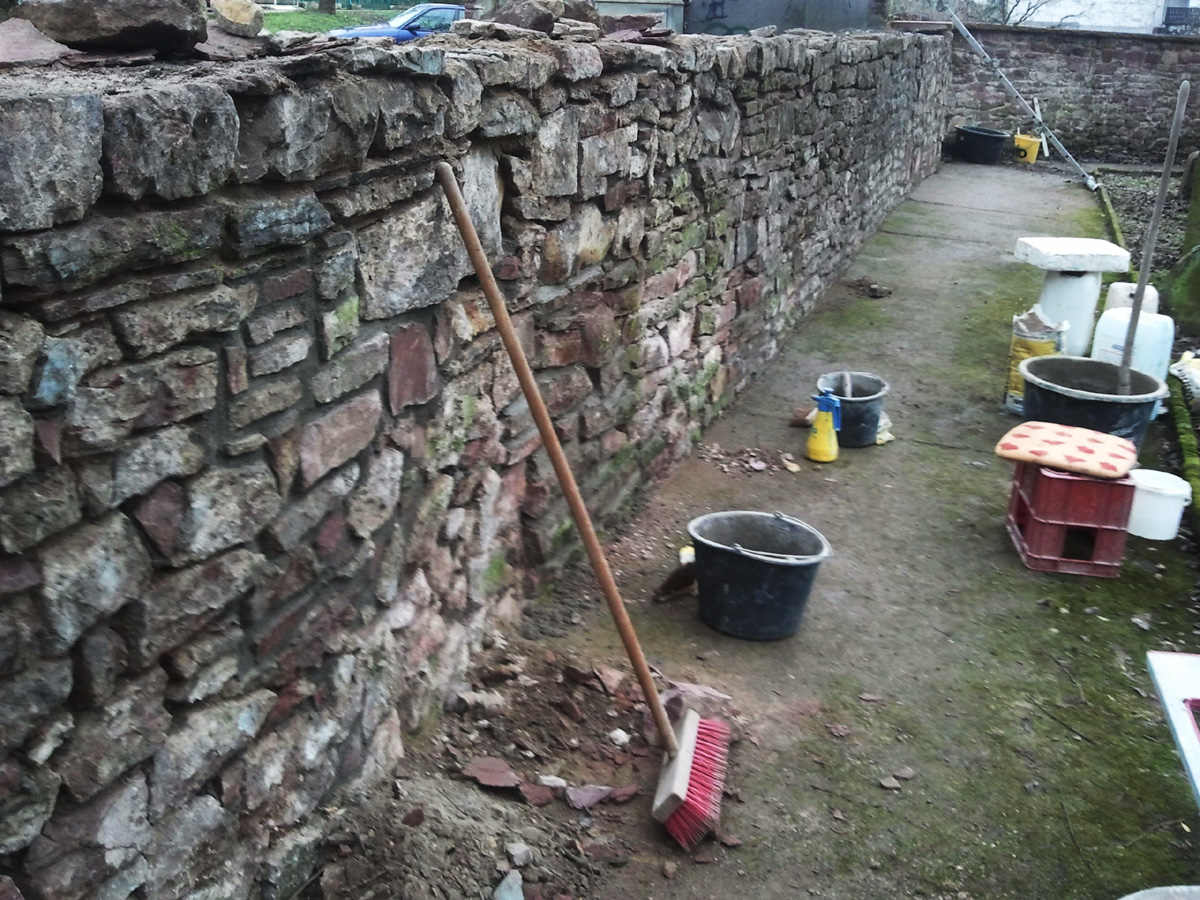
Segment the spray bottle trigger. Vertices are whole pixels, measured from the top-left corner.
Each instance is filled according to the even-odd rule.
[[[817,401],[817,406],[818,412],[828,412],[832,414],[833,425],[835,431],[840,431],[841,425],[841,408],[840,399],[829,390],[822,390],[819,395],[815,395],[811,398]]]

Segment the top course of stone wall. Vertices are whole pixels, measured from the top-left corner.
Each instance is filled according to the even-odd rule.
[[[404,731],[418,727],[492,627],[521,613],[529,586],[576,549],[566,511],[432,171],[438,160],[452,161],[589,506],[601,524],[614,524],[778,349],[779,342],[897,202],[935,165],[949,87],[949,42],[930,36],[796,32],[772,37],[678,37],[664,44],[440,38],[405,48],[361,44],[240,63],[12,73],[0,77],[0,896],[43,900],[279,897],[298,851],[321,836],[320,808],[338,791],[369,784],[401,759]]]

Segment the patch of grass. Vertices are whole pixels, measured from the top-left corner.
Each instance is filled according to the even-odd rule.
[[[412,3],[402,3],[395,8],[384,10],[339,10],[332,16],[309,10],[298,10],[294,12],[264,12],[264,27],[268,32],[293,31],[309,33],[322,33],[335,29],[382,22],[394,17],[398,12],[413,5]]]

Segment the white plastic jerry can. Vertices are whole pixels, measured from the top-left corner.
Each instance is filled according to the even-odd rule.
[[[1136,284],[1131,282],[1115,282],[1109,285],[1105,300],[1105,310],[1132,307],[1134,295],[1136,291]],[[1142,313],[1158,313],[1159,303],[1159,293],[1152,285],[1147,285],[1144,292],[1143,299]]]
[[[1166,315],[1143,311],[1139,317],[1134,343],[1131,365],[1133,369],[1165,381],[1170,363],[1175,330],[1173,318]],[[1128,307],[1107,308],[1100,317],[1095,329],[1091,353],[1091,358],[1119,365],[1121,361],[1132,310]],[[1156,407],[1155,416],[1162,412],[1161,400]]]

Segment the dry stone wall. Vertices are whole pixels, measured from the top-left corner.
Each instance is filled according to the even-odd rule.
[[[1043,115],[1072,155],[1085,160],[1142,162],[1162,166],[1179,86],[1184,79],[1193,78],[1200,64],[1200,38],[1106,33],[971,24],[972,31],[1029,102],[1039,97]],[[984,63],[959,36],[955,35],[953,55],[954,100],[951,111],[961,117],[958,122],[1006,129],[1029,128],[1032,124]],[[1200,112],[1193,103],[1187,112],[1180,148],[1200,149]]]
[[[672,45],[434,40],[403,49],[367,45],[224,66],[5,76],[0,86],[0,897],[39,900],[277,897],[320,830],[316,809],[337,789],[367,785],[402,758],[404,732],[419,725],[494,626],[519,613],[528,580],[573,550],[568,516],[431,169],[442,158],[459,168],[479,230],[590,506],[602,523],[618,520],[637,492],[689,450],[698,432],[776,352],[779,341],[893,206],[934,166],[950,75],[948,41],[912,35],[790,33],[768,38],[679,37]]]

